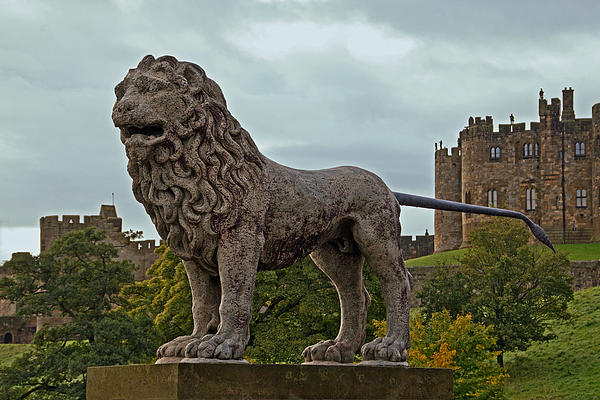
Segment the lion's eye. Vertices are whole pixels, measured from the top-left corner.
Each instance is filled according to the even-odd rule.
[[[135,79],[134,84],[135,86],[142,94],[149,90],[149,86],[150,84],[149,79],[147,76],[141,75]]]
[[[124,95],[126,90],[125,87],[124,81],[123,81],[116,85],[114,91],[117,98],[117,99],[121,99]]]
[[[152,92],[157,92],[168,88],[168,83],[164,81],[160,80],[156,79],[158,80],[153,80],[150,84],[150,88],[148,89]]]

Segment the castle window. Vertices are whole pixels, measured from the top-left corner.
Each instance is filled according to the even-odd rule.
[[[498,147],[491,147],[490,150],[490,160],[499,160],[500,158],[500,147],[496,146]]]
[[[12,344],[13,342],[13,338],[12,333],[9,332],[4,335],[4,339],[3,343],[8,344]]]
[[[528,158],[532,157],[533,153],[533,147],[532,143],[525,143],[523,147],[523,156],[524,158]]]
[[[536,209],[536,199],[535,188],[528,188],[526,191],[526,210],[528,211],[532,211]]]
[[[539,157],[539,144],[537,143],[535,143],[535,157]]]
[[[578,156],[585,156],[585,143],[583,142],[576,142],[575,145],[575,155]]]
[[[584,189],[577,189],[576,194],[576,207],[579,208],[586,208],[587,206],[587,199],[586,190]]]
[[[492,189],[493,190],[488,190],[488,207],[497,207],[497,191]]]
[[[558,209],[559,209],[559,196],[556,196],[555,199],[555,208]]]

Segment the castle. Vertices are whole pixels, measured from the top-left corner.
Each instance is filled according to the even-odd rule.
[[[69,232],[92,227],[106,232],[106,241],[118,249],[118,260],[129,260],[139,267],[134,272],[134,280],[140,281],[146,278],[146,271],[158,257],[154,252],[157,246],[154,240],[131,240],[122,231],[122,219],[117,216],[115,205],[101,205],[99,215],[84,216],[82,223],[79,215],[63,215],[61,220],[57,215],[40,218],[40,252],[42,253],[48,250],[55,241]],[[30,343],[36,331],[44,325],[54,326],[60,324],[64,321],[62,317],[24,318],[15,316],[16,305],[4,300],[0,300],[0,343]],[[11,271],[3,271],[0,267],[0,276]],[[12,257],[18,257],[20,253],[15,253]]]
[[[458,146],[449,149],[436,146],[435,159],[435,198],[521,211],[544,229],[554,243],[569,243],[599,241],[600,235],[600,103],[593,105],[591,118],[575,118],[573,103],[574,90],[566,87],[562,92],[562,108],[560,98],[552,98],[548,103],[541,89],[538,105],[539,111],[539,122],[531,122],[528,130],[525,123],[515,123],[511,114],[511,124],[500,124],[495,132],[492,116],[469,118],[468,125],[459,133]],[[466,245],[471,231],[486,216],[435,210],[435,251],[439,252],[459,248]]]

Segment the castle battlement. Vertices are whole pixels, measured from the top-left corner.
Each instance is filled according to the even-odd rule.
[[[158,246],[154,240],[130,240],[123,235],[122,228],[122,219],[117,216],[115,205],[101,205],[99,215],[87,215],[83,216],[83,223],[80,215],[65,214],[60,217],[57,215],[45,216],[40,218],[40,251],[44,252],[48,250],[54,242],[67,233],[91,227],[105,231],[107,234],[107,241],[114,245],[119,250],[119,259],[126,259],[130,260],[141,267],[135,274],[136,280],[140,280],[145,279],[145,272],[152,264],[156,260],[157,256],[154,252]]]
[[[461,152],[459,147],[451,147],[449,155],[448,148],[445,147],[440,149],[436,150],[435,155],[436,162],[457,162],[460,158]]]
[[[495,132],[492,117],[469,117],[467,126],[459,132],[459,147],[449,155],[447,149],[437,150],[435,154],[435,188],[436,198],[517,210],[527,215],[548,232],[560,232],[560,241],[566,242],[600,240],[600,179],[600,103],[592,106],[592,118],[576,118],[573,106],[574,90],[566,87],[562,91],[562,98],[545,99],[543,89],[539,94],[539,121],[531,122],[528,130],[526,122],[515,122],[511,113],[510,122],[499,124]],[[447,212],[435,211],[435,251],[454,249],[466,245],[470,233],[484,217],[472,214],[453,215]],[[577,235],[568,235],[562,232],[577,232]],[[562,169],[562,158],[565,162]]]

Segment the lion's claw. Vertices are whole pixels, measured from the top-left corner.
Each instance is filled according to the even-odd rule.
[[[388,337],[381,338],[381,337],[363,345],[361,352],[364,360],[378,360],[394,362],[402,362],[406,361],[408,353],[406,344],[401,340]]]
[[[216,358],[224,360],[235,359],[242,359],[244,348],[245,347],[242,340],[236,340],[220,335],[207,335],[202,338],[195,341],[190,342],[185,349],[185,357],[190,358]]]
[[[192,336],[180,336],[160,346],[157,351],[157,358],[174,357],[184,358],[185,352],[186,347],[189,343],[199,339],[199,338]]]
[[[326,361],[342,363],[351,363],[354,359],[354,352],[352,347],[341,341],[331,340],[326,340],[311,346],[308,346],[302,353],[305,359],[305,362],[322,361]]]

